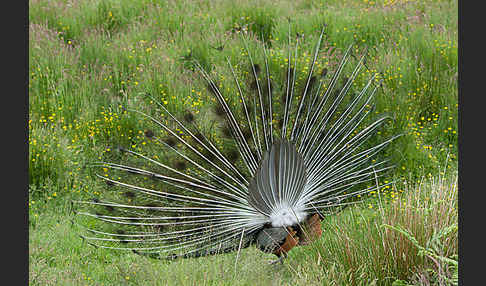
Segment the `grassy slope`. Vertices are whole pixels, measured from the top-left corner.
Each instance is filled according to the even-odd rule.
[[[190,54],[207,67],[225,65],[225,55],[236,61],[242,60],[240,41],[228,32],[251,22],[250,27],[272,42],[275,51],[285,47],[288,15],[294,20],[293,30],[305,35],[307,44],[312,45],[316,32],[324,22],[328,25],[326,45],[343,49],[354,40],[370,46],[370,67],[383,73],[384,86],[378,97],[377,111],[390,113],[396,120],[387,127],[387,132],[405,134],[388,153],[398,166],[393,176],[415,182],[423,176],[442,173],[444,163],[449,155],[448,168],[454,169],[457,159],[457,1],[294,1],[274,3],[270,1],[239,1],[238,6],[225,1],[29,1],[29,8],[29,140],[30,280],[43,284],[93,284],[120,285],[124,283],[143,284],[144,279],[164,285],[166,281],[200,284],[206,276],[208,283],[233,285],[235,281],[260,281],[269,283],[314,281],[319,276],[346,280],[338,273],[345,272],[355,281],[371,281],[377,271],[368,268],[356,269],[356,262],[342,266],[343,259],[328,257],[326,261],[337,260],[336,264],[306,263],[306,257],[319,257],[317,250],[308,254],[301,249],[292,254],[295,263],[279,268],[261,265],[266,255],[250,250],[244,252],[234,271],[234,255],[176,263],[172,266],[130,255],[92,249],[81,243],[69,221],[68,200],[73,197],[88,196],[99,191],[98,182],[84,169],[85,163],[93,161],[111,145],[143,144],[142,125],[133,115],[123,113],[122,104],[145,108],[151,104],[142,100],[141,94],[150,93],[166,101],[170,110],[179,111],[188,106],[193,110],[203,110],[208,107],[205,88],[187,69],[187,64],[182,59]],[[343,215],[329,222],[329,228],[357,227]],[[398,202],[404,188],[394,186],[381,194]],[[405,279],[404,273],[410,270],[405,267],[391,277]],[[361,240],[363,253],[369,252],[365,241]],[[274,57],[277,62],[284,59],[277,51]],[[225,44],[222,52],[212,48]],[[354,277],[354,273],[361,273],[362,278]],[[355,232],[357,242],[362,237]]]

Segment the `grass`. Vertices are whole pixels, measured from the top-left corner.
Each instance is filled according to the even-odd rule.
[[[265,263],[275,258],[254,248],[243,249],[237,261],[235,253],[196,259],[177,260],[173,262],[166,262],[136,255],[130,252],[120,252],[91,247],[78,237],[79,226],[70,222],[73,218],[69,204],[54,200],[47,204],[31,205],[30,211],[29,260],[29,280],[32,285],[326,285],[454,285],[452,281],[457,278],[458,245],[457,222],[457,173],[448,173],[446,177],[438,176],[415,185],[404,183],[395,187],[404,189],[403,195],[395,202],[386,201],[381,198],[374,200],[371,208],[369,203],[350,207],[337,215],[326,218],[322,224],[323,232],[322,238],[310,245],[292,250],[284,265],[270,265]]]
[[[52,1],[30,0],[29,5],[29,220],[30,269],[29,278],[33,285],[99,284],[108,285],[173,284],[246,285],[259,280],[262,284],[387,285],[400,280],[422,285],[443,283],[454,275],[453,265],[446,259],[457,253],[457,234],[452,233],[455,215],[440,218],[431,214],[451,214],[453,201],[444,195],[455,179],[453,173],[457,165],[457,1],[358,0],[242,1],[130,1],[126,0]],[[385,154],[397,167],[384,180],[399,182],[373,195],[369,205],[348,210],[323,222],[323,229],[348,231],[331,231],[318,244],[293,251],[287,265],[277,267],[262,265],[267,256],[247,249],[234,268],[235,255],[177,262],[172,264],[147,260],[130,254],[104,251],[87,247],[76,235],[78,229],[70,224],[69,201],[73,198],[85,198],[100,193],[101,185],[86,165],[112,153],[116,145],[137,149],[145,146],[145,123],[124,108],[129,107],[152,112],[154,104],[143,95],[149,94],[159,100],[172,112],[181,114],[188,108],[201,118],[206,118],[213,105],[204,82],[191,70],[190,59],[197,59],[206,70],[218,75],[222,86],[231,96],[234,88],[227,85],[231,79],[226,66],[226,56],[237,65],[237,71],[243,74],[247,67],[244,46],[237,34],[243,31],[250,31],[249,49],[257,62],[262,63],[259,40],[265,40],[270,46],[270,69],[277,75],[285,61],[288,27],[287,18],[291,19],[292,31],[304,38],[299,66],[303,68],[310,57],[309,53],[322,25],[326,25],[325,51],[338,55],[353,42],[369,47],[368,65],[372,71],[379,71],[383,84],[376,97],[376,112],[389,114],[393,118],[377,136],[377,141],[398,133],[403,134]],[[331,55],[324,53],[321,68],[334,65]],[[419,184],[439,177],[448,179],[433,183]],[[385,206],[378,211],[377,200],[381,198]],[[207,121],[204,129],[211,131],[214,127]]]

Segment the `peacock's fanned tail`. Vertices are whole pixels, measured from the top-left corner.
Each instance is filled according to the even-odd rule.
[[[278,85],[279,74],[271,75],[272,68],[265,43],[262,44],[263,68],[255,60],[247,39],[242,37],[250,68],[247,76],[241,76],[238,69],[227,58],[228,67],[237,95],[230,98],[208,72],[197,61],[194,65],[207,83],[209,93],[217,104],[212,115],[205,112],[204,121],[197,119],[193,113],[175,114],[163,103],[153,98],[155,112],[144,112],[138,109],[130,110],[149,122],[151,127],[144,132],[150,147],[143,151],[120,147],[111,158],[93,164],[99,171],[97,176],[107,184],[99,198],[86,201],[77,201],[79,224],[84,230],[82,237],[88,242],[99,247],[128,250],[164,258],[195,257],[235,251],[259,241],[260,245],[271,237],[264,237],[264,232],[283,236],[281,229],[294,228],[311,215],[323,216],[356,201],[357,197],[377,188],[375,180],[391,167],[377,156],[395,137],[376,143],[375,134],[388,118],[384,116],[374,119],[373,99],[379,85],[374,74],[358,88],[356,79],[362,75],[366,51],[361,57],[355,57],[352,45],[344,51],[332,74],[317,64],[323,57],[321,51],[324,29],[320,33],[309,64],[307,74],[303,80],[297,75],[300,39],[292,43],[289,24],[287,60],[282,72],[284,80]],[[355,65],[348,64],[353,60],[358,60]]]

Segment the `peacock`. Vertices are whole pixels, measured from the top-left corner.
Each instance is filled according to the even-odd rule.
[[[238,70],[227,57],[228,72],[232,77],[232,95],[199,61],[193,61],[194,75],[207,85],[207,94],[216,104],[199,118],[191,111],[173,113],[167,104],[148,94],[152,107],[146,112],[136,108],[127,110],[148,122],[143,136],[150,146],[144,150],[118,146],[110,158],[91,164],[98,170],[96,176],[107,185],[98,198],[73,201],[83,231],[82,238],[90,244],[104,248],[130,250],[136,253],[162,259],[193,258],[237,251],[253,245],[264,252],[275,254],[281,261],[293,247],[311,243],[322,236],[321,222],[324,218],[364,199],[368,193],[380,187],[377,180],[393,167],[382,155],[384,150],[397,136],[380,140],[376,135],[390,117],[376,114],[374,97],[381,84],[380,78],[366,67],[366,49],[359,56],[357,46],[353,44],[343,50],[331,70],[318,64],[321,60],[330,60],[321,52],[325,28],[321,30],[303,74],[298,72],[299,50],[303,37],[292,37],[289,23],[287,57],[278,70],[269,58],[269,48],[264,40],[254,40],[261,48],[260,54],[263,62],[258,63],[256,51],[250,48],[248,37],[242,36],[247,64],[238,63]],[[359,84],[356,78],[368,77]],[[242,66],[248,68],[246,73],[240,71]]]

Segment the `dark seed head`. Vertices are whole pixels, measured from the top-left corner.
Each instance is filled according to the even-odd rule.
[[[308,90],[311,90],[315,84],[316,81],[316,77],[314,76],[312,76],[309,81],[309,85]]]
[[[250,88],[253,90],[258,90],[258,85],[256,80],[253,80],[250,84]]]
[[[229,126],[225,125],[222,129],[222,133],[224,137],[231,138],[232,134],[231,136],[231,130]]]
[[[146,130],[144,133],[147,138],[152,138],[154,136],[154,132],[151,130]]]
[[[176,144],[177,143],[175,138],[171,137],[169,137],[165,139],[164,142],[171,147],[174,147]]]
[[[175,169],[179,170],[180,171],[184,170],[188,167],[187,166],[186,162],[182,161],[176,161],[174,164]]]
[[[321,77],[325,77],[327,75],[328,71],[328,69],[326,68],[324,68],[321,73]]]
[[[194,120],[195,119],[193,114],[189,111],[187,111],[184,116],[184,120],[189,123],[192,123]]]
[[[214,106],[213,110],[216,115],[221,117],[225,115],[226,112],[224,110],[222,106],[218,104],[219,105]]]
[[[257,75],[260,73],[261,69],[259,64],[254,64],[253,67],[253,69]]]
[[[231,150],[230,152],[229,150],[227,157],[230,162],[234,164],[238,159],[239,157],[239,153],[235,150]]]
[[[134,192],[128,191],[124,193],[125,196],[129,198],[134,198],[136,196]]]

